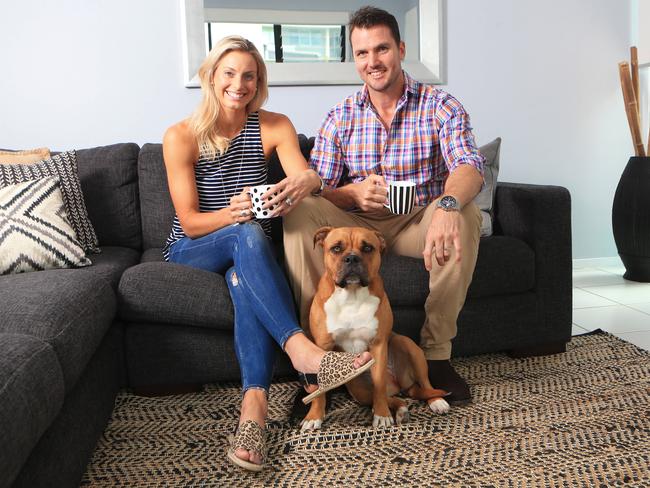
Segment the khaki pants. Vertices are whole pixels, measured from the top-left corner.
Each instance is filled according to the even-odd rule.
[[[422,255],[427,230],[435,207],[435,203],[425,207],[416,207],[409,215],[394,215],[387,210],[378,214],[347,212],[337,207],[328,200],[321,197],[307,197],[284,218],[284,243],[287,271],[296,302],[300,308],[300,322],[304,330],[308,330],[309,311],[319,279],[323,272],[323,255],[321,246],[314,248],[313,237],[317,229],[323,226],[359,226],[376,230],[384,234],[389,252],[421,259],[424,267]],[[420,345],[427,359],[449,359],[451,354],[451,341],[457,333],[456,320],[465,300],[467,290],[471,281],[476,261],[480,234],[481,215],[477,206],[471,202],[461,212],[461,234],[462,258],[460,263],[455,263],[455,250],[453,250],[449,260],[444,266],[439,266],[433,257],[429,281],[429,294],[425,304],[425,321],[422,328]]]

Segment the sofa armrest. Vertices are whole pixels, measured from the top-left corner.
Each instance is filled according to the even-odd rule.
[[[525,184],[501,183],[497,185],[495,200],[495,234],[501,234],[519,238],[528,244],[535,253],[535,291],[540,298],[539,306],[544,315],[547,329],[551,335],[548,340],[569,340],[571,333],[572,311],[572,247],[571,224],[571,200],[569,191],[564,187]]]

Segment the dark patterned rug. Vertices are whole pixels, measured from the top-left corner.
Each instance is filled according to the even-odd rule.
[[[503,355],[488,355],[454,360],[454,364],[473,386],[474,404],[455,408],[446,416],[434,416],[424,403],[410,402],[411,420],[407,425],[380,430],[372,430],[370,410],[357,405],[343,392],[335,393],[322,431],[306,434],[289,424],[289,413],[298,384],[293,382],[273,384],[270,394],[269,461],[264,471],[256,475],[232,466],[225,457],[226,439],[235,426],[240,395],[237,385],[208,385],[202,393],[144,399],[124,391],[118,396],[112,418],[96,449],[81,485],[109,487],[209,486],[228,487],[258,486],[299,487],[348,486],[355,487],[514,486],[575,487],[650,486],[650,354],[607,333],[573,337],[566,354],[516,360]]]

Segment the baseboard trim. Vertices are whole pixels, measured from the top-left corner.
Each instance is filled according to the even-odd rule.
[[[573,269],[590,268],[608,267],[615,266],[622,266],[622,260],[617,256],[612,256],[610,257],[588,258],[576,259],[572,259]]]

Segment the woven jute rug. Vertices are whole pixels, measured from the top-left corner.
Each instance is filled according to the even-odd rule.
[[[271,388],[268,433],[269,461],[263,473],[250,473],[233,466],[226,460],[227,435],[233,432],[241,394],[237,385],[207,385],[202,393],[144,399],[124,391],[118,396],[112,418],[95,451],[81,486],[114,487],[204,486],[231,487],[259,486],[298,487],[438,487],[509,487],[650,486],[650,353],[606,333],[574,337],[565,354],[516,360],[503,355],[489,355],[453,360],[458,371],[466,377],[474,392],[474,404],[454,408],[445,416],[434,416],[424,403],[410,402],[411,423],[381,430],[372,430],[370,409],[359,406],[342,391],[335,393],[322,430],[305,434],[288,422],[297,382],[276,383]]]

